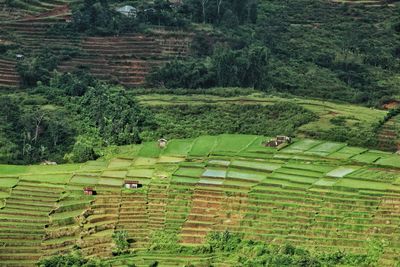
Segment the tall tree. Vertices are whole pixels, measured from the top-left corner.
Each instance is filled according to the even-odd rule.
[[[202,10],[203,20],[203,24],[207,23],[206,22],[206,13],[207,3],[208,5],[209,0],[200,0],[201,2]]]

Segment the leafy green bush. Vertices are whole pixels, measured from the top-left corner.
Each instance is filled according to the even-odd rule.
[[[51,76],[51,72],[57,67],[58,63],[58,58],[49,50],[47,49],[43,51],[32,57],[27,57],[23,60],[18,62],[17,66],[17,70],[21,77],[23,85],[28,87],[37,85],[36,84],[40,81],[46,84],[50,81]]]
[[[128,232],[123,230],[119,230],[121,231],[115,231],[112,236],[113,241],[115,245],[115,249],[113,250],[113,254],[116,255],[126,254],[128,251],[129,247],[128,236]]]
[[[97,151],[102,147],[102,143],[100,138],[97,134],[91,135],[87,134],[78,136],[76,141],[73,146],[72,151],[64,156],[64,159],[69,162],[74,162],[79,163],[86,162],[90,160],[95,160],[100,156]]]
[[[56,266],[71,267],[101,267],[110,266],[99,260],[95,259],[91,259],[89,260],[83,257],[79,251],[77,250],[76,250],[68,254],[62,255],[57,255],[42,259],[39,261],[38,266],[43,267],[52,267]]]
[[[94,88],[90,88],[86,94],[79,100],[79,110],[82,115],[82,120],[87,121],[88,125],[97,129],[98,129],[99,134],[104,141],[106,145],[122,145],[142,142],[141,141],[140,132],[144,126],[145,127],[151,119],[151,115],[144,112],[139,105],[134,99],[127,96],[125,90],[118,88],[113,88],[110,86],[104,84],[100,84]]]

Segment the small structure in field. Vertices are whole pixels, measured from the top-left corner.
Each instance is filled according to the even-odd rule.
[[[142,186],[141,185],[139,182],[140,181],[127,180],[124,183],[124,187],[128,189],[136,189]]]
[[[164,149],[167,145],[168,141],[166,139],[162,138],[158,140],[158,146],[162,149]]]
[[[288,143],[290,144],[292,140],[291,139],[290,137],[286,136],[278,136],[274,139],[272,139],[267,142],[264,143],[264,146],[269,147],[277,147],[283,144]]]
[[[57,163],[52,161],[50,161],[46,160],[42,162],[41,165],[57,165]]]
[[[84,190],[84,194],[87,195],[94,195],[95,193],[94,189],[91,187],[85,187]]]

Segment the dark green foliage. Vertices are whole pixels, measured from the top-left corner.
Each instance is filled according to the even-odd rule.
[[[27,57],[22,61],[18,62],[17,66],[17,70],[21,77],[24,86],[30,87],[35,86],[38,81],[40,81],[46,84],[50,81],[51,76],[51,72],[57,67],[59,59],[49,50],[45,48],[45,50],[32,57]]]
[[[202,61],[195,59],[188,61],[175,61],[168,63],[163,67],[154,71],[148,78],[149,82],[158,86],[164,86],[168,88],[209,88],[214,86],[229,87],[243,87],[260,88],[266,84],[266,79],[268,72],[268,56],[266,47],[256,46],[252,46],[239,50],[233,50],[227,47],[219,46],[215,50],[211,58],[211,61],[207,59]]]
[[[158,125],[158,129],[149,134],[156,135],[154,138],[162,136],[170,138],[187,138],[210,134],[214,135],[225,133],[256,134],[273,136],[278,134],[293,135],[296,129],[300,126],[316,119],[316,115],[296,104],[288,102],[282,102],[270,106],[252,105],[209,105],[193,106],[185,105],[156,107],[152,108],[154,114]]]
[[[50,159],[59,161],[63,159],[59,152],[69,149],[73,141],[74,130],[70,125],[68,118],[67,113],[61,110],[44,109],[30,105],[22,106],[13,98],[1,95],[0,100],[0,114],[1,128],[0,141],[3,145],[0,151],[0,158],[2,162],[9,163],[30,163]]]
[[[18,148],[18,144],[20,140],[16,134],[19,130],[21,126],[19,122],[21,114],[20,108],[17,102],[13,98],[6,96],[2,96],[0,99],[0,161],[4,163],[8,163],[14,160],[18,159],[20,152]]]
[[[70,73],[66,73],[60,74],[56,73],[53,77],[50,82],[50,86],[61,89],[65,92],[66,95],[73,96],[81,96],[85,94],[89,87],[96,87],[97,81],[89,74],[87,70],[83,69],[78,69]]]
[[[285,266],[335,266],[376,266],[379,256],[382,255],[382,244],[375,242],[371,242],[371,248],[368,254],[347,254],[340,251],[332,253],[320,253],[314,252],[288,244],[277,246],[272,246],[260,241],[247,240],[243,239],[241,235],[231,233],[226,231],[224,232],[218,232],[210,233],[207,237],[207,245],[210,251],[214,253],[228,253],[230,261],[236,262],[237,266],[246,266],[250,267],[257,266],[274,266],[278,267]]]
[[[110,265],[106,264],[99,260],[93,259],[87,260],[89,259],[84,258],[79,251],[74,251],[70,253],[63,255],[56,255],[51,257],[45,258],[40,260],[38,264],[39,267],[105,267]]]
[[[205,32],[199,32],[195,34],[191,43],[191,49],[192,55],[199,57],[208,56],[212,55],[215,41],[214,38],[207,33]]]
[[[127,96],[124,90],[118,88],[114,89],[109,86],[102,84],[100,84],[93,88],[90,88],[86,94],[79,100],[80,111],[83,120],[86,120],[89,125],[98,129],[99,134],[107,145],[123,145],[127,144],[138,143],[141,141],[139,133],[146,124],[148,119],[146,114],[142,112],[138,104],[134,99]]]
[[[72,151],[64,156],[64,159],[70,162],[76,162],[80,163],[85,162],[96,159],[100,156],[98,152],[101,148],[103,146],[103,142],[97,131],[93,130],[92,134],[87,133],[77,137],[72,149]]]
[[[95,35],[113,35],[127,33],[133,33],[141,30],[140,24],[144,24],[181,27],[187,26],[187,21],[181,12],[181,10],[173,5],[169,1],[163,0],[157,0],[152,3],[148,3],[144,2],[135,6],[136,10],[133,14],[127,15],[122,14],[116,11],[114,6],[110,5],[107,0],[85,0],[83,4],[77,7],[73,10],[72,21],[71,25],[63,30],[67,31],[71,28],[78,32],[82,32]],[[57,29],[62,31],[61,28]]]
[[[378,141],[375,128],[364,127],[358,123],[358,124],[352,126],[352,127],[344,125],[339,125],[332,128],[324,132],[313,133],[310,137],[318,139],[335,141],[338,142],[345,142],[353,146],[357,146],[373,148],[378,146]]]
[[[362,5],[336,5],[326,1],[301,0],[297,1],[282,1],[274,0],[257,3],[253,1],[223,1],[219,15],[217,6],[220,1],[184,1],[194,21],[213,23],[223,35],[217,38],[230,46],[218,49],[211,54],[209,48],[216,46],[207,43],[205,38],[197,38],[194,46],[197,58],[180,62],[180,68],[175,68],[171,71],[161,69],[149,78],[155,85],[163,85],[170,88],[220,86],[250,86],[270,92],[277,92],[309,97],[375,105],[388,96],[397,97],[400,93],[400,84],[396,74],[400,69],[399,7],[368,8]],[[195,75],[188,78],[184,74],[195,72],[207,77],[207,83],[201,82]],[[204,52],[197,47],[204,43]],[[249,19],[257,13],[258,20]],[[205,20],[202,4],[205,3]]]
[[[119,32],[124,17],[116,11],[110,7],[107,0],[103,1],[91,0],[85,0],[82,6],[74,10],[72,14],[72,26],[76,31],[81,32],[87,32],[93,34],[100,34],[104,35],[111,34],[115,34]]]
[[[210,72],[209,68],[204,62],[190,61],[173,61],[168,63],[163,67],[155,71],[148,76],[148,82],[156,86],[164,87],[169,88],[207,88],[211,87],[215,85],[215,80],[214,76],[212,72]]]
[[[37,264],[41,267],[45,267],[64,266],[84,266],[88,262],[81,255],[81,254],[75,252],[70,254],[64,255],[59,255],[48,258],[43,259]]]
[[[218,24],[222,21],[226,22],[230,21],[230,22],[234,21],[238,22],[234,25],[227,25],[230,27],[236,26],[240,24],[249,23],[254,23],[257,21],[258,5],[258,0],[225,0],[221,1],[219,0],[215,1],[191,0],[184,0],[183,3],[182,9],[188,12],[188,15],[196,22]]]
[[[59,163],[67,161],[74,162],[83,162],[98,158],[101,154],[101,150],[104,146],[113,145],[123,145],[141,142],[140,132],[145,128],[149,130],[153,128],[152,115],[142,110],[132,96],[128,96],[122,88],[114,87],[100,83],[83,71],[79,71],[71,73],[63,74],[53,73],[48,86],[40,85],[31,93],[22,95],[19,101],[16,97],[0,96],[0,121],[1,125],[0,138],[0,163],[26,164],[49,160],[55,161]]]
[[[268,71],[268,59],[267,50],[265,47],[257,46],[251,46],[249,47],[238,51],[234,51],[228,48],[221,47],[217,48],[212,58],[213,62],[213,68],[216,74],[217,80],[216,82],[218,86],[224,86],[231,87],[238,86],[243,87],[260,88],[265,85],[265,81]]]

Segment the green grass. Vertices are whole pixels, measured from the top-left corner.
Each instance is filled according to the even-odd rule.
[[[258,170],[271,171],[275,170],[281,167],[281,164],[277,163],[270,162],[254,161],[235,160],[233,161],[232,161],[231,165],[236,167],[240,167],[254,169]]]
[[[219,136],[217,145],[214,147],[213,152],[214,154],[219,153],[230,152],[237,153],[245,149],[254,142],[257,138],[257,136],[249,135],[231,135],[225,134],[227,135],[221,135]]]
[[[217,169],[207,168],[202,174],[203,177],[209,177],[222,178],[226,177],[226,175],[227,171],[222,169]]]
[[[93,185],[98,184],[99,177],[87,177],[79,176],[75,176],[71,179],[71,183],[78,184],[89,185]]]
[[[124,181],[123,179],[119,179],[105,178],[101,178],[98,180],[98,184],[101,185],[119,186],[122,186]]]
[[[208,155],[213,149],[217,142],[218,137],[214,136],[200,136],[194,141],[190,151],[189,152],[189,156],[202,157],[208,156]]]
[[[349,174],[350,174],[358,169],[358,167],[351,167],[343,166],[345,167],[340,167],[333,170],[327,173],[326,175],[330,177],[341,178]]]
[[[14,186],[18,183],[19,179],[20,178],[8,178],[0,177],[0,187],[5,188],[10,188]]]
[[[38,181],[50,183],[64,184],[68,182],[72,175],[67,173],[68,174],[39,174],[23,175],[21,176],[24,180],[29,181]]]
[[[379,159],[377,162],[377,164],[381,164],[382,165],[395,167],[400,168],[400,155],[395,155],[391,156]]]
[[[161,149],[159,148],[157,143],[153,142],[143,143],[142,147],[138,153],[139,156],[142,157],[147,157],[154,158],[159,156],[161,151]]]
[[[133,160],[117,158],[112,160],[109,163],[108,168],[123,168],[131,166],[133,164]]]
[[[154,169],[148,169],[138,168],[134,168],[132,169],[128,169],[127,175],[125,176],[130,177],[136,177],[147,178],[151,178],[154,172]]]
[[[181,167],[174,173],[175,175],[184,176],[193,177],[197,177],[201,176],[201,174],[205,171],[201,168],[195,168]]]
[[[305,152],[307,153],[314,154],[314,153],[318,154],[322,153],[326,155],[336,152],[346,146],[346,144],[340,143],[329,142],[325,142],[323,143],[318,145],[314,147]]]
[[[187,156],[187,155],[191,149],[193,141],[194,140],[173,140],[169,142],[168,141],[167,147],[162,151],[162,155],[169,156],[176,156],[178,157],[183,156]]]
[[[15,175],[19,174],[26,173],[29,167],[29,166],[10,165],[0,165],[0,175],[4,176],[7,175]]]
[[[322,143],[322,141],[312,140],[308,139],[304,139],[295,142],[282,150],[283,152],[290,153],[295,153],[304,152]]]
[[[126,176],[127,172],[126,170],[111,170],[109,171],[105,170],[102,174],[102,176],[117,178],[124,178]]]
[[[235,178],[249,180],[256,181],[260,181],[266,178],[267,174],[263,172],[258,172],[249,170],[245,170],[238,168],[229,168],[227,175],[227,177],[231,178]]]

